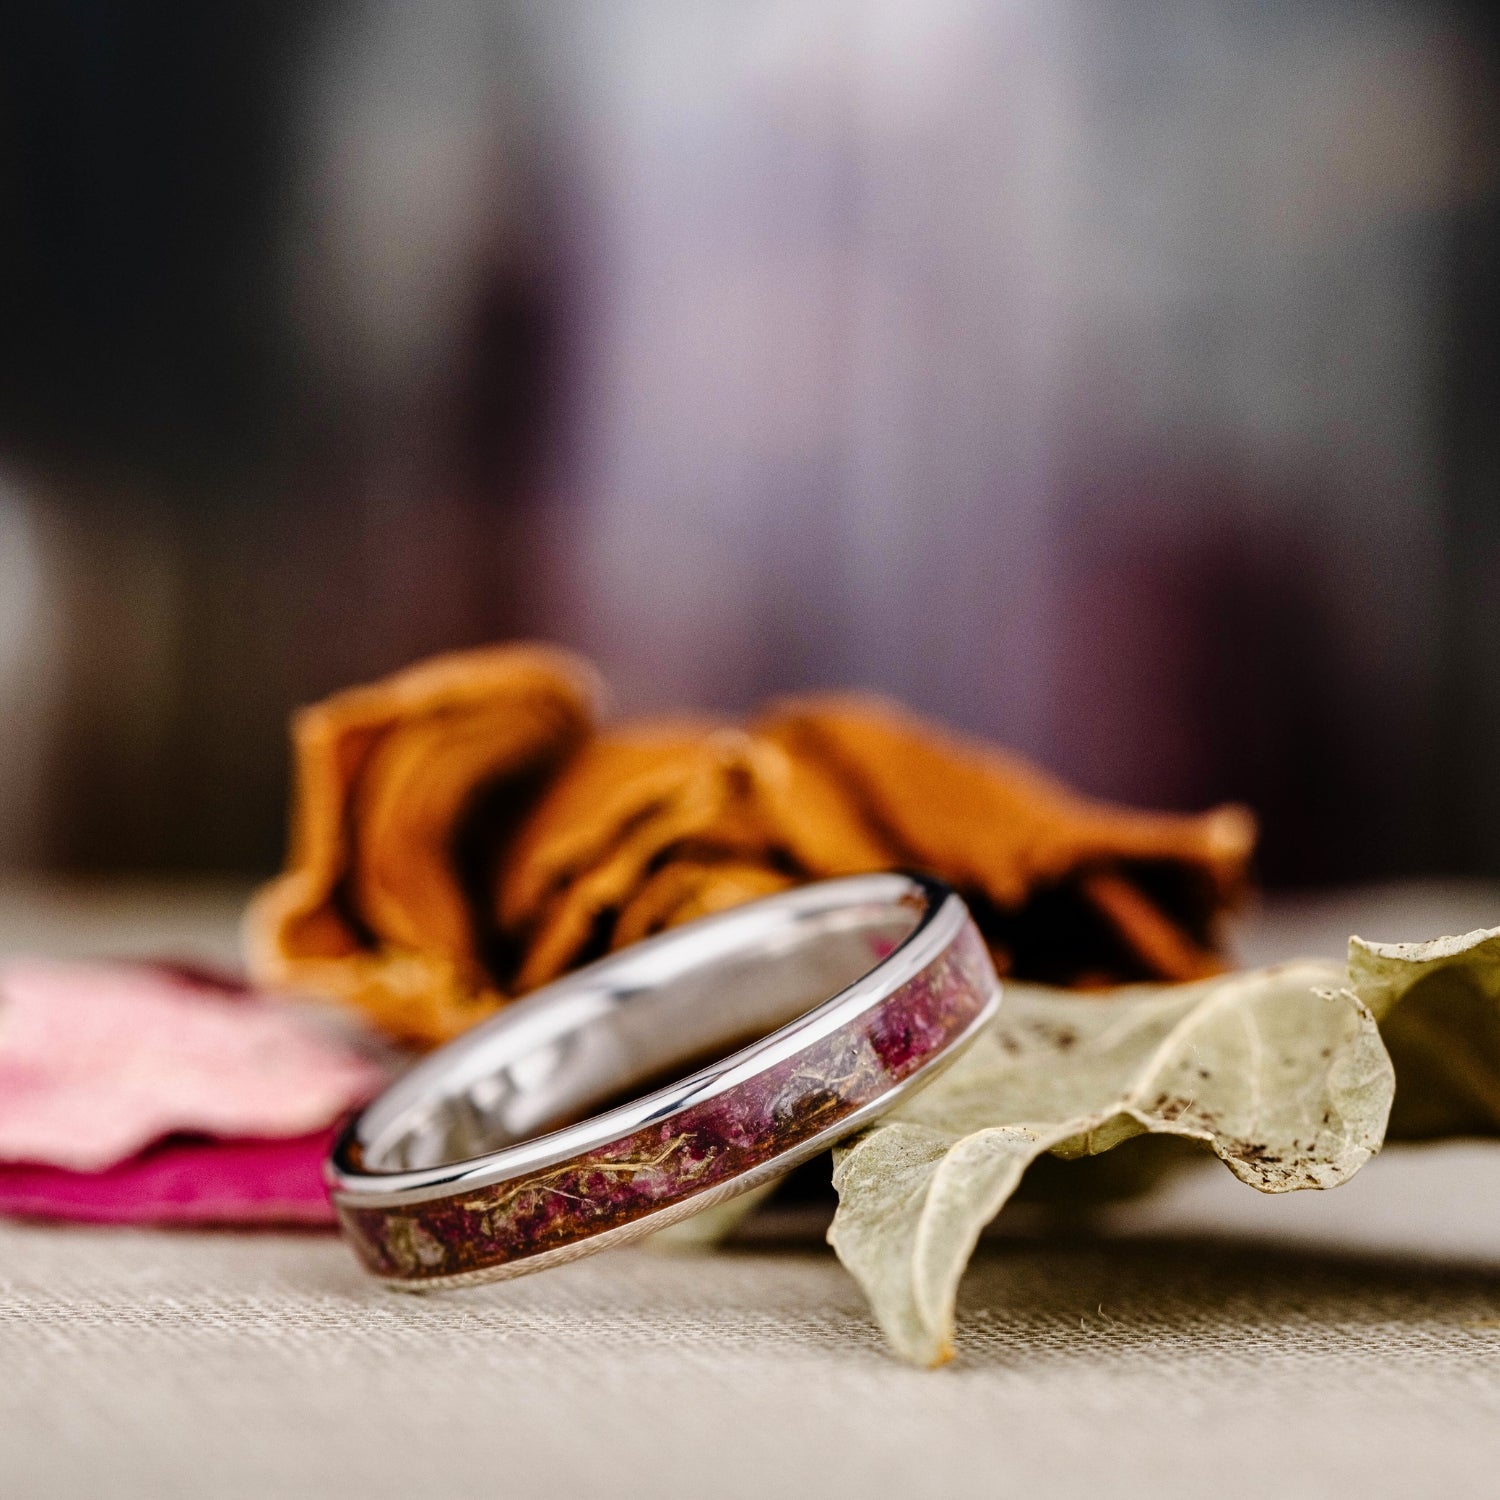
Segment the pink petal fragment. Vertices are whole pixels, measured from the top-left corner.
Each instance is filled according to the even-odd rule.
[[[169,1141],[102,1172],[73,1172],[53,1166],[0,1165],[0,1214],[99,1223],[251,1225],[332,1225],[333,1216],[321,1179],[321,1164],[329,1143],[330,1131],[291,1139],[268,1141]]]
[[[23,960],[0,967],[0,1161],[43,1164],[86,1172],[102,1171],[174,1132],[263,1139],[305,1136],[324,1129],[346,1110],[368,1099],[384,1082],[384,1070],[350,1043],[335,1036],[293,1005],[164,968]]]

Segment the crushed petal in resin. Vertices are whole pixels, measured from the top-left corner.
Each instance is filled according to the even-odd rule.
[[[426,1280],[450,1277],[533,1256],[604,1232],[739,1177],[827,1130],[892,1089],[966,1030],[983,1009],[994,981],[989,957],[973,928],[967,926],[932,964],[854,1021],[728,1092],[579,1157],[469,1194],[396,1209],[340,1207],[341,1224],[372,1271],[387,1278]]]

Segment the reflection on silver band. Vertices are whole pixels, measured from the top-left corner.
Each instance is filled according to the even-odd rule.
[[[372,1272],[404,1285],[456,1284],[513,1275],[641,1234],[779,1174],[867,1123],[952,1060],[999,1004],[999,983],[961,899],[935,881],[903,875],[869,875],[806,886],[661,934],[541,989],[418,1064],[348,1125],[327,1164],[330,1188],[346,1233]]]

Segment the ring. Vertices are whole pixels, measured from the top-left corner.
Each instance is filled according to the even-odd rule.
[[[326,1165],[327,1182],[343,1231],[370,1272],[406,1289],[472,1284],[519,1275],[639,1237],[775,1178],[873,1120],[956,1058],[998,1008],[1001,988],[987,950],[961,898],[938,881],[908,875],[871,875],[810,884],[669,930],[541,988],[420,1062],[344,1127]]]

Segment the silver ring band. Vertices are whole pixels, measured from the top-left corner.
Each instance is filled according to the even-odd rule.
[[[1001,990],[990,957],[960,897],[927,878],[883,873],[805,886],[668,931],[540,989],[419,1063],[346,1125],[327,1162],[327,1182],[344,1231],[371,1273],[405,1287],[453,1286],[515,1276],[635,1238],[778,1176],[876,1118],[954,1059],[996,1011]]]

